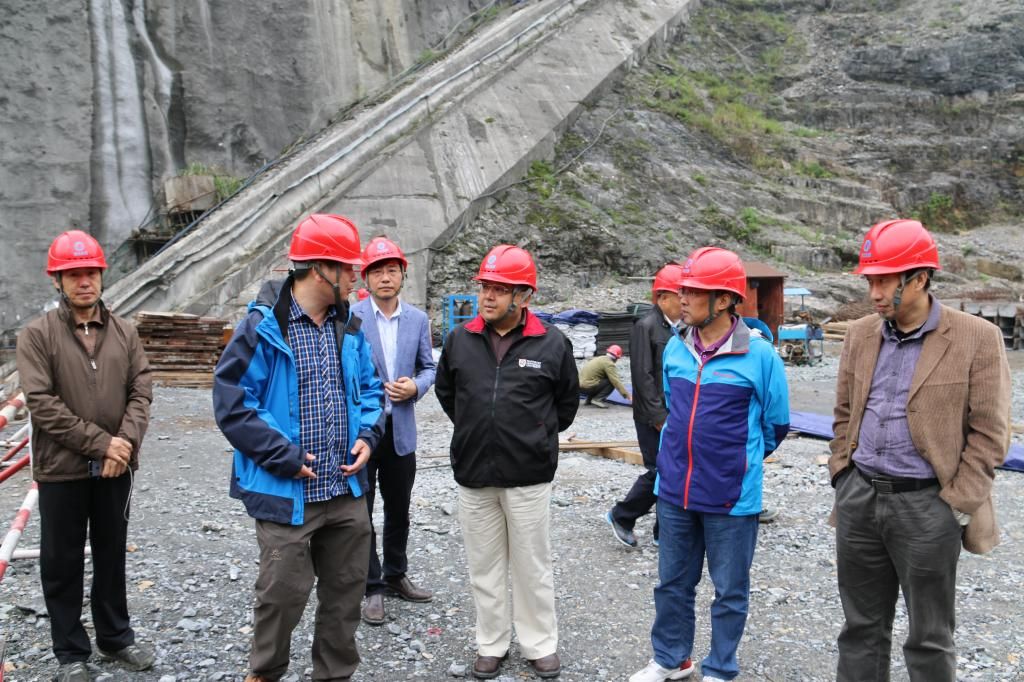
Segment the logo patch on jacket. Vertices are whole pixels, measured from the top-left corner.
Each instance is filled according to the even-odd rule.
[[[539,361],[531,360],[523,358],[520,358],[518,362],[520,368],[526,368],[539,369],[542,367],[542,363]]]

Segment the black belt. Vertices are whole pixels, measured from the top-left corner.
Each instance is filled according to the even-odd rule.
[[[858,473],[879,493],[888,494],[901,493],[921,490],[940,485],[937,478],[924,479],[908,478],[895,478],[878,475],[869,474],[865,472],[858,467],[855,467]]]

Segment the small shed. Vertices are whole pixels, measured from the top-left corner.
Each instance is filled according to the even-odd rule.
[[[755,261],[744,261],[747,277],[747,290],[743,303],[738,307],[738,311],[742,316],[755,317],[767,324],[774,336],[778,336],[778,328],[784,321],[784,282],[786,275],[766,264]]]

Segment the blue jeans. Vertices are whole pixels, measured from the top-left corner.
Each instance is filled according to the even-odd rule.
[[[651,635],[655,662],[664,667],[675,668],[691,656],[695,629],[695,602],[696,588],[701,579],[705,554],[708,560],[708,571],[715,587],[715,598],[711,606],[712,631],[710,652],[701,664],[702,674],[730,680],[739,674],[736,652],[743,632],[748,611],[750,571],[757,539],[758,515],[734,516],[689,511],[659,499],[657,509],[660,528],[659,571],[660,583],[654,591],[656,613]]]

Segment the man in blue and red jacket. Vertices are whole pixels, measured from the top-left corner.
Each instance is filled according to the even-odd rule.
[[[459,510],[477,619],[477,655],[471,673],[480,680],[499,676],[501,663],[507,657],[514,623],[520,650],[540,678],[558,677],[560,669],[549,525],[551,487],[558,461],[558,433],[571,425],[579,406],[578,375],[570,343],[557,329],[547,326],[528,310],[527,304],[537,286],[536,269],[530,254],[516,246],[498,245],[485,258],[476,277],[480,287],[478,300],[479,316],[448,334],[437,370],[435,390],[439,402],[455,426],[450,449],[455,480],[459,485]],[[506,590],[510,575],[512,587],[512,624]]]
[[[354,638],[369,560],[370,524],[362,496],[368,485],[363,469],[382,433],[382,387],[372,362],[370,347],[345,301],[355,282],[353,265],[362,262],[357,228],[344,217],[315,213],[298,224],[288,252],[294,269],[285,281],[266,282],[224,351],[216,369],[213,396],[217,424],[235,449],[230,494],[242,501],[255,522],[260,558],[255,600],[249,682],[275,682],[287,672],[292,631],[302,615],[316,578],[318,602],[312,651],[314,680],[349,679],[360,661]]]
[[[684,335],[670,339],[662,361],[668,418],[663,429],[657,463],[658,518],[660,527],[659,584],[655,589],[656,616],[652,629],[653,661],[630,678],[630,682],[656,682],[689,678],[695,667],[691,660],[695,621],[694,603],[706,556],[716,595],[711,607],[712,635],[710,651],[701,664],[704,681],[731,680],[739,674],[736,652],[745,626],[749,597],[749,575],[757,538],[764,457],[773,452],[788,432],[789,408],[784,368],[770,341],[736,315],[735,307],[747,293],[745,269],[737,254],[720,248],[704,247],[694,251],[684,264],[681,294],[682,320],[689,328]]]

